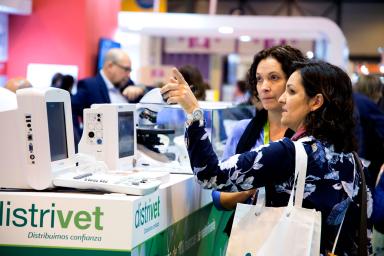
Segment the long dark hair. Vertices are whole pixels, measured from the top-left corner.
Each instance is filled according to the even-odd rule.
[[[295,63],[294,68],[300,72],[302,83],[304,87],[306,95],[311,98],[320,93],[323,95],[324,101],[323,105],[318,109],[308,114],[303,122],[307,133],[314,136],[317,139],[325,141],[333,145],[336,151],[341,152],[350,152],[357,149],[354,131],[355,124],[353,115],[354,111],[354,107],[351,81],[348,75],[340,68],[329,63],[321,61],[306,61],[308,62]]]
[[[280,63],[286,79],[296,70],[292,66],[294,62],[299,61],[303,61],[306,59],[300,50],[297,49],[288,45],[282,46],[277,46],[265,49],[257,53],[254,57],[253,62],[248,72],[247,77],[248,87],[253,94],[256,98],[258,95],[256,87],[257,82],[256,79],[256,74],[257,68],[260,62],[266,58],[271,57],[275,59]],[[256,115],[251,121],[247,127],[239,141],[236,149],[236,153],[242,153],[248,151],[255,145],[256,141],[260,138],[261,132],[265,123],[267,122],[268,115],[266,110],[264,109],[256,111]],[[288,130],[285,136],[289,137],[293,134],[291,130]]]

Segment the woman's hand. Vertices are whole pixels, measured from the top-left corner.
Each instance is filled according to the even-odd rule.
[[[181,73],[174,67],[172,70],[173,77],[170,78],[170,82],[161,88],[161,93],[168,104],[179,103],[183,109],[189,114],[193,112],[193,110],[199,107],[198,102],[188,84],[184,79]]]
[[[238,202],[239,203],[243,203],[249,198],[255,196],[256,190],[257,189],[250,189],[252,190],[237,192],[221,192],[220,195],[220,203],[222,206],[223,207],[229,210],[235,209]]]

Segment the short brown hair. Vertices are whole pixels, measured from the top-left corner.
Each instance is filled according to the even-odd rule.
[[[372,99],[376,104],[382,96],[382,88],[383,86],[379,77],[375,75],[360,75],[356,83],[353,87],[354,91],[361,93],[367,96]]]

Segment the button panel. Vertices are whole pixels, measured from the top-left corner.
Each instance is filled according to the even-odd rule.
[[[87,125],[87,140],[88,144],[95,145],[102,145],[103,143],[103,114],[101,113],[87,113],[86,117]]]
[[[36,164],[36,156],[34,150],[34,141],[33,128],[32,115],[30,114],[25,114],[25,136],[27,140],[26,141],[26,149],[28,157],[27,158],[27,162],[30,164]]]

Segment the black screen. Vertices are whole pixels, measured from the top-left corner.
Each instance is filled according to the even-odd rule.
[[[133,115],[134,113],[130,111],[131,112],[119,112],[118,115],[118,122],[119,144],[119,158],[127,157],[128,156],[132,156],[134,153],[134,120]]]
[[[51,161],[55,161],[64,159],[68,158],[67,138],[66,133],[65,113],[64,106],[64,102],[47,102],[47,114],[48,120],[49,138],[51,158]]]

